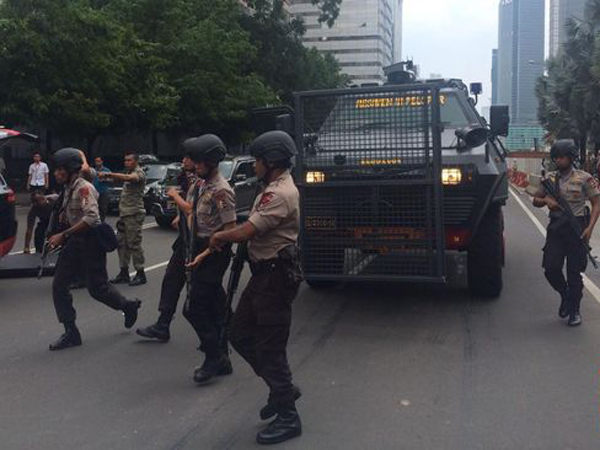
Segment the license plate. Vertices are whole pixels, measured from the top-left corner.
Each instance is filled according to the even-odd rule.
[[[426,235],[425,230],[417,228],[407,227],[357,227],[353,229],[354,237],[357,239],[362,239],[364,238],[369,239],[392,240],[412,240],[425,239]]]
[[[336,217],[306,217],[305,221],[305,225],[307,229],[330,230],[336,230]]]

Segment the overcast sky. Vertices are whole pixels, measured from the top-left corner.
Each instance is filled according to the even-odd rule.
[[[440,74],[447,78],[461,78],[467,83],[479,81],[484,83],[484,93],[481,104],[489,105],[491,96],[491,61],[492,49],[497,47],[498,11],[499,0],[404,0],[403,39],[403,58],[412,57],[420,67],[422,78],[428,78],[431,73]]]

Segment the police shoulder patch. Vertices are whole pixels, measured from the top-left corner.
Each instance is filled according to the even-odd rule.
[[[90,192],[88,187],[87,186],[83,186],[83,187],[79,189],[79,196],[82,198],[86,198],[89,196]]]
[[[259,205],[259,207],[264,207],[267,205],[274,199],[275,195],[275,194],[271,192],[267,192],[262,195]]]

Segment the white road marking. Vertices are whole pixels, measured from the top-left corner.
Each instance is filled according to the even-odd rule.
[[[152,228],[158,227],[158,224],[154,222],[150,222],[152,223],[147,223],[143,224],[142,229],[144,230]]]
[[[19,251],[15,252],[9,253],[9,256],[11,256],[23,254],[23,251]]]
[[[545,237],[546,235],[546,230],[542,224],[534,214],[530,210],[519,197],[511,187],[510,192],[512,196],[517,202],[527,215],[532,221],[540,233]],[[600,288],[593,282],[584,274],[582,274],[585,287],[598,303],[600,303]]]
[[[159,269],[168,265],[169,261],[166,261],[161,263],[145,268],[144,271],[147,272],[153,271]],[[134,277],[136,274],[136,272],[134,271],[129,273],[130,277]]]

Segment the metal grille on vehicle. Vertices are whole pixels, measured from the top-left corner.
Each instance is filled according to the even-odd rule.
[[[302,232],[303,264],[307,278],[442,281],[444,276],[443,256],[444,242],[441,174],[440,103],[446,101],[434,84],[415,87],[394,87],[297,94],[295,111],[301,116],[301,127],[297,137],[302,150],[298,158],[298,175],[302,191]]]

